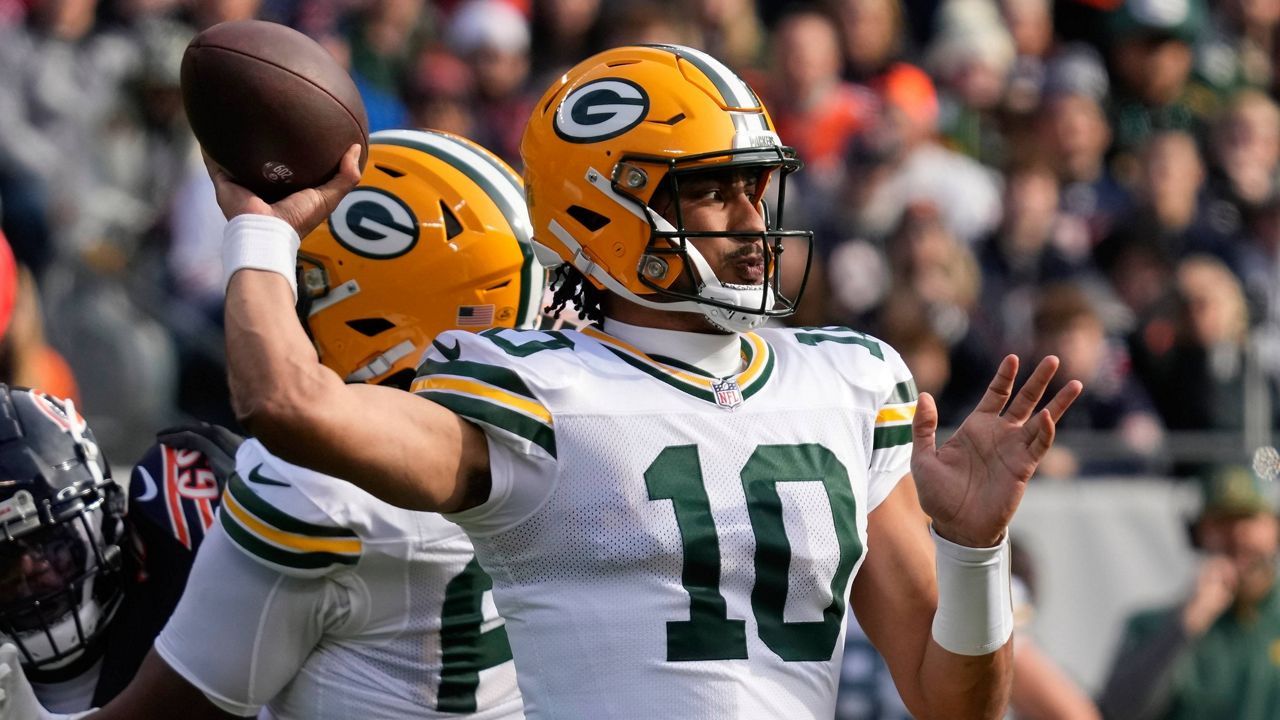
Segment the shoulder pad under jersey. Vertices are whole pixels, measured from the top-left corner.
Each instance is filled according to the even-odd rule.
[[[219,517],[222,526],[234,545],[255,560],[284,574],[299,577],[318,577],[358,564],[364,549],[359,518],[332,510],[352,505],[343,501],[343,494],[357,494],[373,499],[350,484],[288,463],[275,457],[256,440],[249,440],[242,445],[236,456],[236,470],[228,483]]]

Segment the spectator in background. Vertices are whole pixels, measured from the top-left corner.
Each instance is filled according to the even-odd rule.
[[[0,383],[20,386],[45,388],[61,397],[79,401],[78,390],[74,376],[69,366],[59,353],[45,342],[43,318],[36,281],[31,273],[17,263],[4,235],[0,231]]]
[[[981,276],[976,262],[967,245],[961,242],[947,229],[937,208],[924,201],[908,207],[886,247],[891,285],[871,324],[874,334],[894,343],[899,333],[908,333],[913,328],[926,328],[944,342],[947,348],[949,372],[941,397],[948,398],[956,408],[970,408],[977,397],[970,394],[986,385],[980,380],[984,370],[996,361],[990,339],[981,334],[973,319],[981,289]],[[962,413],[952,417],[940,416],[940,423],[963,420]]]
[[[1212,4],[1209,27],[1197,50],[1196,70],[1198,75],[1220,90],[1228,91],[1246,87],[1274,91],[1277,78],[1274,65],[1276,52],[1280,50],[1276,35],[1280,27],[1280,3],[1275,0],[1221,0]]]
[[[1029,352],[1033,310],[1036,296],[1046,284],[1072,279],[1093,269],[1087,247],[1082,247],[1078,238],[1067,238],[1068,231],[1077,226],[1064,222],[1059,212],[1059,190],[1057,177],[1049,165],[1031,160],[1013,165],[1008,171],[1004,191],[1004,214],[999,228],[978,246],[977,254],[982,276],[981,310],[998,352]]]
[[[848,80],[863,84],[871,84],[882,77],[904,54],[906,40],[903,10],[899,0],[831,0],[841,25],[844,47],[845,73]]]
[[[1033,322],[1033,347],[1035,351],[1058,355],[1061,361],[1062,384],[1073,378],[1085,383],[1086,389],[1079,399],[1081,412],[1061,431],[1097,431],[1105,433],[1114,442],[1112,447],[1093,447],[1092,458],[1065,441],[1056,445],[1041,466],[1041,476],[1068,478],[1080,476],[1149,472],[1156,469],[1157,453],[1163,441],[1163,430],[1150,398],[1132,375],[1128,356],[1123,346],[1109,338],[1094,300],[1077,284],[1060,283],[1046,287],[1036,301]]]
[[[474,136],[476,120],[472,110],[474,99],[474,80],[469,66],[447,50],[432,48],[421,51],[407,79],[403,94],[412,127],[436,129],[466,137]]]
[[[349,37],[350,73],[363,99],[368,116],[370,131],[404,127],[408,115],[399,93],[423,39],[424,0],[371,0],[359,15],[357,23]]]
[[[873,111],[871,94],[841,80],[841,55],[838,28],[829,16],[814,6],[802,6],[785,11],[774,30],[772,74],[767,81],[767,100],[778,134],[784,143],[793,146],[806,163],[806,172],[796,176],[799,200],[825,205],[839,176],[844,153],[850,139],[868,120]],[[809,199],[808,194],[817,194],[821,199]]]
[[[673,13],[670,5],[664,0],[631,0],[606,9],[608,31],[605,35],[605,43],[609,46],[617,46],[639,44],[674,44],[689,45],[697,35],[694,24],[682,13]]]
[[[1131,156],[1144,146],[1153,133],[1168,130],[1180,130],[1199,135],[1216,109],[1217,98],[1212,88],[1192,80],[1193,48],[1197,32],[1205,22],[1205,10],[1200,0],[1125,0],[1121,8],[1111,15],[1109,45],[1114,91],[1110,117],[1114,133],[1113,150],[1123,156]],[[1127,177],[1133,165],[1126,164],[1120,174]]]
[[[896,136],[892,170],[882,184],[870,191],[867,203],[867,218],[876,218],[892,227],[898,223],[904,208],[913,203],[924,201],[936,204],[948,231],[968,245],[996,228],[1001,214],[998,174],[969,157],[944,147],[937,139],[938,101],[932,80],[922,71],[910,65],[898,64],[873,86],[885,108],[881,121],[889,124],[888,134]]]
[[[1191,529],[1194,544],[1202,553],[1199,573],[1188,596],[1174,607],[1142,612],[1128,619],[1100,704],[1105,717],[1116,720],[1173,720],[1211,718],[1280,718],[1280,674],[1274,639],[1280,635],[1280,596],[1275,589],[1280,533],[1270,476],[1264,481],[1244,466],[1218,466],[1202,480],[1202,507]]]
[[[1264,402],[1277,409],[1275,381],[1270,377],[1251,378],[1247,364],[1257,362],[1249,343],[1247,307],[1240,281],[1220,260],[1202,255],[1183,259],[1176,271],[1177,307],[1172,338],[1165,344],[1140,343],[1134,349],[1135,367],[1150,392],[1167,427],[1172,430],[1240,430],[1244,427],[1246,402]],[[1155,334],[1147,333],[1141,336],[1148,341]]]
[[[1003,166],[1006,160],[1006,134],[1001,111],[1009,76],[1016,56],[1013,40],[992,0],[948,0],[940,7],[937,17],[937,31],[926,52],[926,64],[932,77],[938,80],[940,91],[940,134],[947,145],[990,166]]]
[[[1184,131],[1165,131],[1152,136],[1142,151],[1135,206],[1116,226],[1110,235],[1095,248],[1095,262],[1106,272],[1112,272],[1122,251],[1134,245],[1146,245],[1164,258],[1164,265],[1171,266],[1190,254],[1207,252],[1233,265],[1236,240],[1232,234],[1238,227],[1206,212],[1202,192],[1206,178],[1205,168],[1194,138]]]
[[[540,88],[549,85],[551,81],[580,61],[604,48],[603,36],[606,30],[602,19],[602,0],[533,0],[531,18],[526,25],[530,33],[532,66],[530,73],[530,86]],[[494,146],[481,142],[492,150]]]
[[[124,80],[136,65],[137,53],[131,42],[119,35],[94,33],[97,0],[41,0],[33,4],[25,24],[0,28],[0,122],[0,203],[3,207],[4,227],[17,258],[40,279],[56,258],[74,256],[83,246],[96,239],[99,226],[93,212],[107,208],[94,206],[100,179],[93,162],[96,141],[109,116],[115,111]]]
[[[1224,230],[1234,235],[1242,231],[1249,216],[1254,214],[1275,195],[1280,154],[1280,108],[1263,92],[1247,88],[1234,95],[1214,122],[1211,135],[1208,213]],[[1243,273],[1243,267],[1237,262],[1234,269]]]
[[[688,4],[697,9],[694,15],[698,40],[694,45],[720,60],[727,66],[740,74],[755,66],[761,59],[767,40],[767,35],[757,11],[757,3],[752,0],[697,0]]]
[[[1115,221],[1128,210],[1131,203],[1128,191],[1112,176],[1105,158],[1112,136],[1105,112],[1109,86],[1107,73],[1097,52],[1087,45],[1077,43],[1065,46],[1053,55],[1047,64],[1038,115],[1038,148],[1047,154],[1061,181],[1060,207],[1066,215],[1083,223],[1090,247],[1097,244],[1110,232]]]
[[[1052,0],[1000,0],[999,4],[1002,17],[1014,43],[1016,58],[1009,74],[1009,80],[1006,92],[1006,104],[1011,111],[1020,115],[1032,114],[1039,105],[1045,77],[1046,64],[1054,47],[1055,42],[1052,12]]]
[[[528,21],[519,11],[503,0],[468,0],[456,10],[447,27],[445,37],[450,50],[469,65],[475,81],[476,99],[475,114],[475,132],[469,138],[489,149],[515,167],[520,167],[519,143],[536,98],[527,94],[526,85],[530,71],[530,37]]]

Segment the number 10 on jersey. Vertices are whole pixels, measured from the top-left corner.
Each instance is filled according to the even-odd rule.
[[[818,444],[760,445],[739,472],[755,542],[755,582],[750,600],[761,641],[785,661],[824,661],[832,658],[846,606],[844,592],[851,571],[864,550],[856,530],[856,503],[845,467],[830,449]],[[663,448],[644,475],[650,501],[671,500],[680,532],[684,556],[682,583],[690,598],[690,620],[667,622],[667,661],[747,659],[745,620],[729,618],[725,600],[720,590],[721,552],[695,444]],[[780,482],[816,482],[822,483],[831,507],[841,557],[831,581],[832,600],[818,622],[785,622],[784,617],[791,555],[778,488]]]

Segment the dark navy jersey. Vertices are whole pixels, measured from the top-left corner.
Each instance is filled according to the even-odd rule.
[[[93,704],[100,707],[125,688],[133,678],[157,636],[174,610],[186,584],[196,551],[215,518],[222,488],[205,456],[199,452],[157,444],[148,450],[131,472],[128,516],[129,540],[125,548],[126,580],[125,597],[107,635],[104,660]]]

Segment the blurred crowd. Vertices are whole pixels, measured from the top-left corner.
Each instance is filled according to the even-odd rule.
[[[1003,353],[1056,354],[1086,388],[1041,475],[1188,474],[1199,460],[1233,458],[1268,439],[1280,415],[1280,111],[1274,98],[1280,87],[1280,0],[834,0],[804,4],[743,0],[38,0],[0,0],[0,219],[19,268],[21,314],[0,345],[0,364],[26,356],[29,375],[73,386],[105,447],[117,457],[136,457],[157,427],[190,417],[229,424],[221,331],[220,216],[182,110],[178,66],[192,35],[220,21],[258,17],[289,24],[317,39],[348,67],[362,93],[373,129],[419,126],[457,132],[487,146],[519,168],[518,142],[533,102],[554,76],[601,47],[637,42],[680,43],[706,49],[748,79],[769,106],[780,134],[806,162],[782,208],[786,225],[815,230],[814,263],[798,325],[846,325],[878,335],[903,351],[921,389],[939,396],[943,424],[963,418]]]

